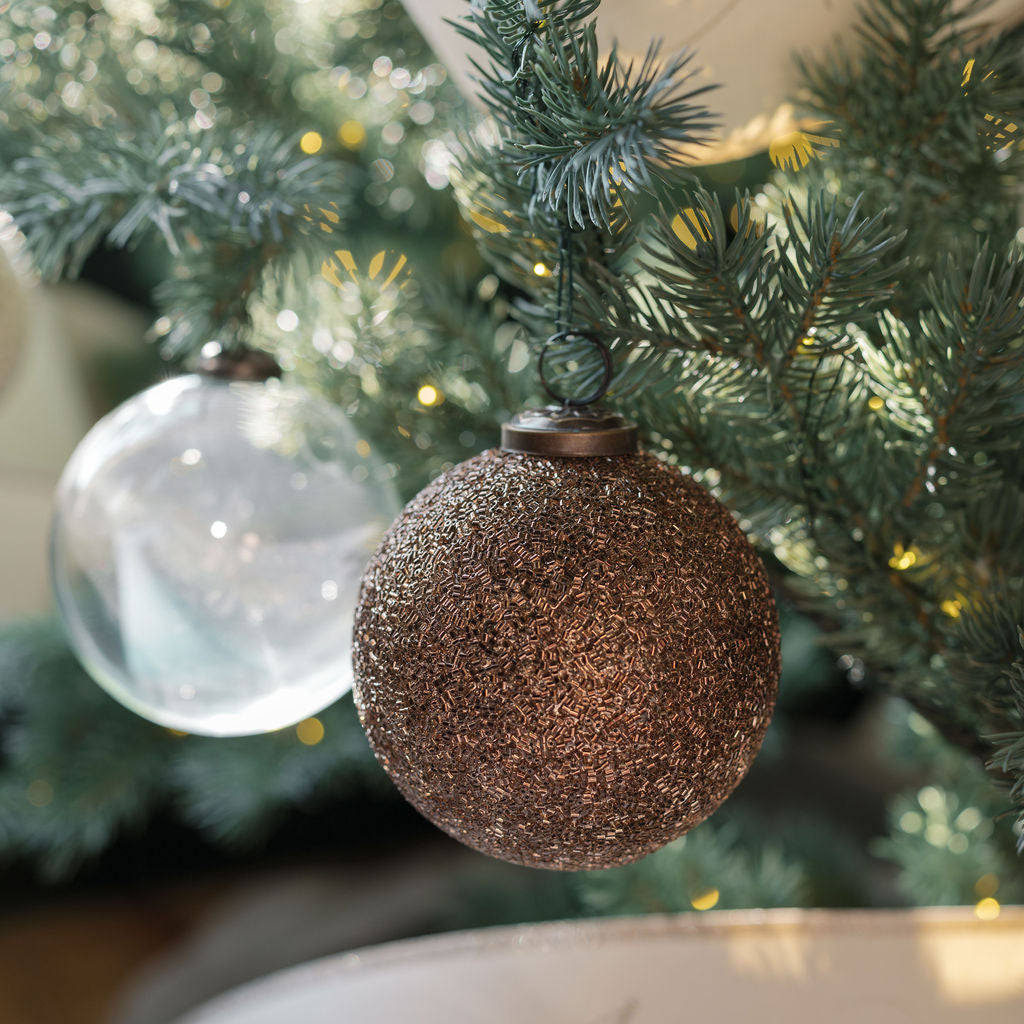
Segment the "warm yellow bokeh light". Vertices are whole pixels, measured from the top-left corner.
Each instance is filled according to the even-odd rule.
[[[917,563],[918,559],[918,553],[916,549],[912,548],[905,550],[902,544],[897,544],[894,548],[894,552],[888,563],[891,568],[901,571],[908,569]]]
[[[315,717],[310,717],[298,723],[296,727],[296,733],[298,738],[301,743],[307,746],[313,746],[321,742],[325,735],[325,729],[321,721]]]
[[[838,147],[839,141],[828,137],[801,131],[794,131],[773,140],[769,147],[769,156],[772,163],[777,167],[794,171],[802,169],[813,159],[821,155],[822,147]]]
[[[981,898],[990,897],[994,896],[999,887],[1000,881],[997,875],[993,873],[986,873],[979,878],[974,886],[975,895]]]
[[[964,88],[968,85],[972,78],[976,62],[976,58],[970,58],[965,65],[963,73],[963,78],[960,87]],[[994,75],[994,71],[990,69],[982,78],[982,81],[987,80]]]
[[[761,237],[766,229],[766,220],[764,211],[753,203],[744,201],[745,209],[744,214],[748,218],[744,236],[750,238],[751,232],[756,237]],[[735,232],[739,232],[740,222],[740,205],[733,203],[730,208],[728,218],[730,225]]]
[[[542,277],[549,276],[550,272],[549,268],[542,262],[536,262],[533,267],[533,273],[537,276]]]
[[[407,257],[401,253],[390,253],[386,250],[381,250],[370,259],[366,268],[366,278],[382,289],[395,284],[399,289],[406,284],[410,276]],[[359,283],[357,263],[351,251],[339,249],[334,251],[333,257],[322,261],[321,274],[325,280],[338,287],[343,287],[348,283],[343,278],[339,270],[344,270],[352,282]],[[393,262],[389,262],[389,256],[393,256]]]
[[[941,610],[948,616],[955,619],[959,617],[961,613],[962,607],[959,601],[954,599],[947,599],[940,604]]]
[[[365,142],[366,136],[366,132],[364,126],[359,122],[355,120],[348,120],[341,125],[338,130],[338,138],[339,142],[349,148],[354,149],[358,148]]]
[[[471,210],[467,212],[469,217],[478,227],[489,233],[503,233],[509,230],[508,226],[485,214],[479,211]]]
[[[324,207],[314,207],[308,204],[303,205],[303,221],[309,226],[308,231],[318,228],[321,232],[329,234],[333,233],[334,229],[340,225],[341,219],[337,204],[333,202]]]
[[[343,287],[345,283],[338,273],[338,263],[344,268],[352,281],[357,281],[356,273],[357,267],[351,251],[338,249],[334,253],[335,259],[327,259],[323,261],[321,268],[321,274],[328,281],[338,287]]]
[[[382,284],[382,287],[386,287],[392,284],[402,273],[408,261],[404,254],[398,254],[392,267]],[[409,272],[406,271],[405,276],[407,277]]]
[[[695,250],[699,241],[706,241],[711,239],[711,226],[706,214],[693,208],[687,208],[674,217],[671,223],[672,232],[689,248]]]
[[[1007,114],[1000,115],[985,113],[983,117],[985,123],[979,127],[979,134],[986,139],[986,148],[991,151],[1008,149],[1019,142],[1017,135],[1019,131],[1019,125],[1010,119]],[[976,60],[972,58],[965,64],[961,86],[966,96],[969,92],[968,86],[974,75]],[[985,81],[995,76],[995,71],[990,69],[981,77],[981,81]]]
[[[983,921],[992,921],[999,917],[1001,911],[1001,907],[998,901],[992,897],[983,897],[975,906],[974,911],[976,916]]]
[[[699,911],[706,911],[711,909],[717,905],[720,899],[720,892],[713,888],[690,900],[693,908]]]
[[[308,131],[300,138],[300,147],[304,153],[311,155],[320,151],[323,145],[323,138],[317,131]]]
[[[879,396],[873,396],[869,399],[868,404],[870,409],[877,412],[884,407],[884,400]]]
[[[417,395],[417,399],[421,405],[428,407],[433,406],[439,403],[442,397],[438,389],[431,385],[425,384],[419,388]]]
[[[985,113],[984,118],[985,124],[982,129],[983,136],[988,140],[986,148],[990,150],[999,150],[1010,147],[1017,141],[1015,137],[1018,131],[1018,125],[1014,122],[1005,119],[1001,117]]]
[[[371,451],[371,446],[365,439],[359,439],[356,444],[356,448],[357,454],[364,458],[369,456]]]

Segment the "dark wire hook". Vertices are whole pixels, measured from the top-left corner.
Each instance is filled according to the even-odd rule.
[[[563,329],[549,337],[542,347],[538,359],[538,371],[542,385],[549,395],[564,407],[584,407],[599,401],[606,395],[613,377],[613,363],[611,354],[606,345],[597,337]],[[579,339],[592,345],[600,354],[603,364],[603,370],[600,383],[592,393],[582,398],[569,398],[556,392],[549,383],[544,372],[544,361],[551,345],[572,339]]]
[[[573,306],[573,267],[574,255],[572,247],[571,232],[567,224],[561,228],[559,240],[558,273],[555,326],[557,331],[568,331],[572,328]]]
[[[561,226],[559,237],[555,326],[556,331],[542,346],[538,359],[538,373],[545,391],[565,408],[587,406],[599,401],[606,395],[614,374],[612,356],[606,345],[597,338],[573,330],[574,284],[574,256],[571,224],[567,222]],[[544,360],[551,346],[574,338],[582,340],[594,346],[602,358],[603,368],[599,385],[591,394],[579,399],[571,399],[556,392],[549,383],[544,372]],[[513,77],[519,98],[524,99],[531,85],[536,92],[539,85],[528,71],[531,42],[548,23],[535,0],[523,0],[522,7],[527,19],[527,26],[513,50],[513,59],[517,67]],[[542,166],[538,166],[530,206],[536,199]]]

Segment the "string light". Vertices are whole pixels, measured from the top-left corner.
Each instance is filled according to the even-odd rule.
[[[299,325],[300,321],[296,312],[290,309],[283,309],[278,314],[276,318],[276,323],[279,329],[285,332],[293,332]]]
[[[894,553],[888,563],[891,568],[901,571],[911,568],[918,560],[918,553],[915,548],[905,549],[902,544],[896,544],[894,548]]]
[[[303,220],[308,227],[307,230],[317,228],[324,233],[330,234],[340,225],[341,219],[338,204],[330,201],[325,207],[313,207],[308,204],[303,205]]]
[[[960,617],[962,606],[958,600],[952,599],[947,599],[942,602],[940,606],[941,610],[948,616],[955,619]]]
[[[986,112],[983,116],[984,122],[979,128],[979,135],[986,139],[986,150],[1007,150],[1017,142],[1018,124],[1010,120],[1008,116],[1001,116]],[[965,65],[961,85],[965,95],[970,94],[967,86],[971,83],[977,59],[971,57]],[[981,82],[996,77],[994,70],[989,70],[981,78]]]
[[[794,131],[773,140],[769,147],[769,158],[776,167],[796,171],[802,169],[812,160],[820,156],[826,147],[839,147],[839,141],[829,137],[802,131]]]
[[[906,811],[899,817],[899,825],[902,830],[909,834],[915,834],[921,831],[924,823],[921,814],[915,811]]]
[[[403,254],[381,250],[370,259],[366,268],[366,278],[381,290],[395,284],[397,288],[403,288],[411,276],[407,257]],[[359,269],[353,254],[348,250],[338,249],[321,264],[321,275],[330,283],[342,289],[348,284],[338,271],[343,269],[352,282],[359,284]]]
[[[979,809],[970,805],[962,811],[955,820],[955,826],[965,832],[971,831],[978,827],[983,822],[983,817]],[[990,892],[981,892],[977,895],[993,895],[995,888]],[[995,880],[996,886],[998,886],[998,879],[992,876]]]
[[[321,742],[325,735],[325,729],[321,721],[315,717],[311,717],[299,722],[296,727],[296,734],[299,740],[303,745],[310,746],[314,746]]]
[[[698,896],[691,898],[691,906],[698,911],[706,911],[711,909],[717,905],[720,899],[720,894],[719,890],[712,888]]]
[[[300,138],[300,147],[303,153],[310,155],[314,154],[320,151],[323,145],[323,138],[317,131],[308,131]]]
[[[994,897],[984,897],[976,903],[974,910],[976,917],[983,921],[992,921],[998,918],[1001,912],[1001,905]]]
[[[874,411],[880,411],[884,406],[884,400],[878,396],[872,396],[868,402],[869,408]]]
[[[671,223],[672,232],[691,250],[696,250],[699,240],[710,241],[711,233],[711,225],[705,213],[688,207],[674,217]]]
[[[743,237],[762,237],[766,229],[766,213],[754,202],[744,201],[742,212],[746,217],[747,221]],[[740,205],[734,203],[730,208],[728,217],[729,223],[734,231],[738,233],[740,229],[740,219],[741,209]],[[708,168],[709,176],[713,168]],[[736,167],[741,166],[738,161]]]
[[[503,233],[509,230],[508,226],[485,214],[479,211],[469,209],[468,214],[469,218],[479,227],[483,230],[489,233]],[[542,266],[542,264],[538,264],[535,266]]]
[[[536,262],[533,267],[533,272],[536,276],[545,277],[550,275],[550,269],[542,262]]]
[[[366,133],[365,129],[361,123],[355,120],[348,120],[341,125],[338,130],[338,138],[339,142],[351,149],[359,148],[365,141],[366,137]]]
[[[369,456],[371,451],[371,446],[365,439],[359,439],[356,444],[356,450],[359,455],[364,458]]]
[[[438,404],[442,396],[436,387],[426,384],[419,388],[417,395],[417,399],[422,406],[429,407]]]
[[[1014,144],[1018,127],[1016,123],[991,114],[986,113],[983,118],[987,123],[982,133],[989,141],[985,147],[990,150],[1004,149]]]
[[[966,852],[969,846],[969,841],[967,837],[961,833],[955,833],[948,839],[947,846],[950,852],[958,855]]]

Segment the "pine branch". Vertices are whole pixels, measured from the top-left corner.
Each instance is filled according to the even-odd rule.
[[[103,239],[116,247],[132,247],[157,233],[173,256],[181,257],[188,276],[173,278],[160,295],[175,323],[165,348],[170,354],[193,350],[218,335],[229,345],[241,341],[247,306],[269,264],[295,258],[302,250],[329,251],[324,239],[340,221],[347,195],[336,164],[300,154],[296,137],[287,138],[272,128],[234,133],[227,148],[199,129],[187,133],[179,122],[166,126],[151,116],[144,125],[95,128],[79,124],[73,143],[77,159],[69,160],[66,150],[37,144],[32,154],[16,159],[0,180],[7,208],[26,237],[38,268],[46,277],[77,274],[84,260]]]
[[[886,265],[885,257],[899,242],[880,213],[868,218],[860,215],[860,200],[855,200],[842,220],[835,201],[818,194],[803,211],[790,202],[784,205],[786,232],[780,251],[778,290],[781,315],[774,320],[779,325],[782,357],[781,372],[785,372],[802,347],[810,347],[815,354],[839,350],[836,346],[847,347],[847,325],[869,322],[873,313],[885,305],[892,295],[892,275],[903,267]]]
[[[705,338],[713,339],[713,350],[759,363],[765,362],[769,341],[764,325],[772,303],[770,279],[776,264],[769,250],[772,233],[757,231],[751,221],[749,197],[737,197],[738,229],[730,236],[720,204],[709,192],[701,190],[681,195],[679,205],[689,212],[679,223],[674,220],[671,209],[663,209],[645,249],[648,259],[641,264],[654,284],[647,289],[658,310],[662,340],[658,347],[666,351],[682,346],[685,338],[699,340],[706,349]]]
[[[641,349],[641,359],[665,367],[673,354],[690,348],[746,363],[745,373],[768,372],[764,380],[790,405],[799,423],[798,398],[811,378],[800,363],[816,365],[819,357],[855,348],[848,327],[869,322],[891,294],[890,272],[882,261],[895,242],[880,217],[859,218],[856,205],[841,220],[835,205],[812,199],[804,211],[787,213],[791,233],[778,242],[771,231],[757,230],[751,216],[749,197],[737,197],[738,229],[730,232],[719,202],[707,191],[681,192],[678,201],[687,212],[683,218],[663,208],[646,243],[639,275],[603,273],[592,267],[597,286],[581,286],[582,304],[594,320],[592,328],[614,348]],[[628,363],[616,385],[618,393],[638,385],[634,368]]]
[[[624,195],[649,193],[654,177],[667,178],[682,165],[679,145],[699,142],[712,123],[695,99],[708,88],[689,89],[686,72],[691,56],[674,57],[661,66],[652,47],[639,68],[621,66],[614,49],[605,62],[600,62],[594,26],[590,25],[579,39],[570,39],[565,49],[540,49],[533,70],[539,85],[536,106],[516,125],[526,137],[519,145],[519,174],[535,178],[535,199],[566,218],[571,228],[583,229],[596,224],[611,233]],[[566,125],[574,126],[572,135],[565,134]]]
[[[259,736],[218,739],[191,737],[180,745],[169,771],[176,806],[184,820],[218,843],[233,849],[250,848],[264,841],[287,812],[297,809],[307,813],[325,802],[356,789],[377,788],[387,792],[385,778],[369,750],[350,699],[343,699],[317,715],[324,728],[324,739],[313,747],[304,746],[293,728]]]
[[[583,905],[590,913],[601,915],[631,913],[679,913],[712,905],[717,909],[757,906],[800,906],[806,901],[809,884],[805,865],[786,857],[779,843],[765,843],[756,852],[742,843],[739,829],[732,823],[722,824],[716,819],[715,823],[705,823],[691,833],[638,862],[617,870],[582,874],[578,883]]]
[[[679,145],[698,141],[711,123],[698,98],[706,89],[691,87],[686,56],[659,63],[653,50],[639,66],[625,66],[614,52],[601,59],[593,25],[587,21],[597,5],[590,0],[553,0],[544,4],[503,2],[474,4],[458,31],[484,50],[490,64],[476,64],[481,95],[497,126],[496,139],[468,142],[461,160],[459,190],[471,221],[481,230],[480,242],[501,273],[518,266],[514,281],[528,293],[537,311],[525,321],[540,330],[538,321],[554,322],[558,317],[555,277],[568,230],[576,268],[577,287],[582,294],[603,269],[617,269],[633,244],[634,199],[681,179]]]
[[[936,494],[938,478],[947,479],[946,473],[978,485],[1001,478],[992,454],[1018,447],[1017,433],[1024,419],[1018,399],[1024,382],[1024,354],[1019,343],[1024,323],[1019,297],[1024,293],[1024,252],[1015,244],[1002,256],[991,255],[984,244],[965,274],[958,259],[950,257],[945,264],[941,282],[931,275],[927,289],[932,305],[921,313],[917,324],[899,328],[889,321],[884,327],[917,412],[911,426],[925,444],[900,501],[905,509],[923,496]],[[885,386],[893,377],[878,359],[871,364],[879,384]]]
[[[141,826],[165,792],[163,775],[172,737],[118,705],[88,677],[63,642],[59,628],[53,622],[27,629],[9,626],[0,642],[0,675],[9,694],[3,738],[4,763],[0,771],[0,848],[5,858],[20,856],[34,863],[39,873],[52,880],[66,875],[85,859],[105,848],[116,833]]]
[[[806,100],[840,144],[825,161],[813,161],[800,176],[808,188],[842,181],[845,194],[863,193],[865,211],[886,212],[892,226],[907,233],[892,258],[906,257],[919,272],[900,277],[892,308],[899,316],[912,316],[928,301],[921,286],[944,255],[969,240],[974,248],[987,239],[997,251],[1009,243],[1018,227],[1014,204],[1005,198],[1024,171],[1024,149],[1015,143],[1011,125],[1022,125],[1024,90],[1018,63],[1019,43],[1008,37],[987,38],[984,27],[967,25],[967,19],[988,7],[988,0],[963,5],[947,0],[869,0],[858,26],[862,46],[830,49],[822,59],[800,61]]]

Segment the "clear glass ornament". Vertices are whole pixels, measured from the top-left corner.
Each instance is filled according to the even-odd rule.
[[[100,421],[75,450],[58,486],[52,538],[52,573],[58,608],[75,652],[94,679],[127,708],[163,726],[206,735],[241,735],[275,730],[318,712],[352,687],[352,622],[361,570],[399,507],[392,489],[337,408],[302,389],[279,382],[226,382],[191,374],[162,383],[134,397]]]

